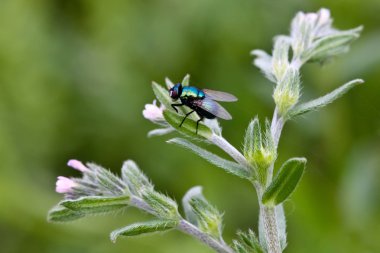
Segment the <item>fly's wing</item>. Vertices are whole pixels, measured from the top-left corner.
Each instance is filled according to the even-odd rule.
[[[207,97],[213,100],[227,102],[233,102],[238,100],[234,95],[224,92],[212,90],[206,89],[201,90],[205,93],[206,97]]]
[[[199,107],[208,112],[214,115],[219,118],[226,120],[231,120],[232,118],[232,116],[218,103],[207,97],[206,97],[202,100],[200,100],[200,102],[198,106]]]

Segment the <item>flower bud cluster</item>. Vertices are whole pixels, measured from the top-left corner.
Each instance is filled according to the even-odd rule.
[[[299,12],[292,21],[290,35],[283,35],[275,37],[273,50],[271,56],[262,50],[253,50],[252,53],[255,57],[254,63],[265,75],[270,80],[276,84],[273,97],[281,117],[287,117],[289,110],[295,106],[299,100],[301,87],[300,86],[300,79],[299,70],[304,63],[313,61],[324,62],[334,56],[348,51],[350,44],[359,37],[362,27],[352,29],[343,31],[333,28],[329,10],[325,9],[321,9],[316,13],[307,13]],[[291,50],[292,59],[288,58]]]

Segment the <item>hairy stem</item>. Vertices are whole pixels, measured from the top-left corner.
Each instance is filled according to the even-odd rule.
[[[234,253],[234,251],[228,246],[225,243],[218,241],[209,235],[201,231],[195,226],[189,222],[183,219],[181,219],[177,228],[179,230],[196,238],[216,251],[216,252],[221,253]]]
[[[260,213],[263,224],[265,236],[265,240],[266,242],[268,253],[280,253],[282,252],[279,238],[277,222],[276,217],[275,208],[273,207],[268,207],[261,204],[260,205]]]
[[[177,227],[177,229],[183,232],[196,238],[207,245],[214,250],[219,253],[234,253],[234,251],[224,242],[222,238],[218,241],[209,235],[203,232],[198,228],[189,222],[182,218],[181,218]],[[153,215],[157,215],[155,213],[144,200],[136,196],[131,196],[130,205]]]
[[[233,158],[234,160],[245,167],[250,167],[250,166],[245,157],[233,146],[226,140],[221,136],[214,134],[212,134],[212,135],[209,139],[211,142],[220,148]]]
[[[274,207],[268,207],[264,206],[261,202],[262,194],[262,189],[258,189],[255,185],[256,191],[257,189],[260,205],[260,213],[263,224],[266,244],[268,249],[268,253],[281,253],[282,251],[279,238],[279,231],[277,223],[276,212]],[[285,122],[283,118],[278,115],[278,110],[276,106],[273,116],[271,124],[271,133],[276,149],[277,149],[282,130]],[[271,183],[273,178],[274,162],[268,167],[267,181],[265,187],[267,187]]]

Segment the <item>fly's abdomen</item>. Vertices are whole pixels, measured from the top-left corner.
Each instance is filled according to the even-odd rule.
[[[197,99],[203,99],[205,96],[204,92],[201,90],[195,87],[191,86],[184,86],[182,90],[181,97]]]

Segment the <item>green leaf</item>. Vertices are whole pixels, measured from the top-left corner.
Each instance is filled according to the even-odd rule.
[[[122,177],[123,181],[127,184],[130,192],[138,196],[141,196],[141,190],[144,189],[153,189],[153,185],[149,180],[145,174],[141,171],[135,162],[131,160],[126,160],[128,161],[125,161],[122,167]]]
[[[200,186],[195,186],[188,190],[182,199],[183,210],[184,210],[186,220],[193,224],[197,226],[197,219],[193,211],[191,206],[190,201],[195,198],[204,198],[203,194],[202,193],[202,187]]]
[[[112,242],[116,242],[119,236],[135,236],[150,233],[166,231],[176,227],[177,226],[177,222],[172,220],[153,220],[151,221],[135,223],[119,229],[115,230],[110,234],[110,238]]]
[[[50,222],[67,222],[79,219],[84,217],[86,215],[82,213],[74,211],[58,204],[49,211],[47,219]]]
[[[155,95],[159,102],[165,106],[165,108],[175,110],[173,109],[172,109],[171,105],[173,102],[169,95],[168,90],[163,87],[157,83],[156,82],[152,82],[152,88]]]
[[[174,85],[174,83],[167,77],[166,76],[165,81],[167,88],[168,89],[172,88]]]
[[[217,239],[221,238],[222,228],[222,215],[216,208],[211,205],[203,195],[201,187],[197,186],[190,189],[185,195],[183,199],[183,204],[186,217],[190,222],[196,226],[202,231],[209,234]]]
[[[166,142],[170,143],[174,143],[175,144],[191,150],[192,151],[196,154],[213,164],[223,169],[228,173],[230,173],[244,179],[250,179],[251,177],[250,173],[247,168],[246,168],[241,165],[231,161],[227,160],[216,155],[200,147],[185,139],[179,138],[173,138]]]
[[[186,75],[183,79],[181,84],[183,85],[181,86],[189,86],[190,76],[191,75],[187,74]]]
[[[364,81],[360,79],[355,79],[343,85],[331,92],[322,97],[316,99],[302,104],[297,105],[289,111],[289,117],[291,118],[296,116],[301,115],[310,111],[316,110],[327,105],[328,104],[334,101],[343,95],[351,89],[359,84],[363,83]]]
[[[305,62],[308,60],[313,61],[318,61],[322,62],[331,57],[348,51],[350,43],[354,41],[355,39],[359,38],[361,32],[363,28],[362,26],[353,29],[345,31],[339,31],[335,32],[330,35],[324,36],[318,39],[314,42],[312,47],[304,52],[301,57],[302,61]]]
[[[286,200],[291,194],[295,189],[299,182],[303,174],[306,162],[306,158],[292,158],[287,161],[283,164],[275,178],[266,190],[263,195],[262,199],[262,203],[268,206],[274,206],[279,204]]]
[[[165,195],[156,191],[147,189],[142,192],[142,197],[146,203],[150,206],[157,216],[164,219],[177,220],[179,219],[178,206],[176,202],[176,201]]]
[[[202,123],[199,123],[198,132],[196,135],[196,121],[193,120],[188,117],[182,125],[180,128],[179,126],[182,121],[184,117],[184,116],[179,115],[176,113],[168,110],[164,110],[163,114],[166,121],[174,128],[181,133],[187,136],[197,138],[203,137],[207,139],[207,138],[211,137],[212,133],[212,131],[206,126]]]
[[[117,211],[128,206],[129,196],[108,197],[102,196],[86,196],[88,197],[83,197],[73,200],[66,200],[60,203],[65,207],[74,211],[80,212],[84,214],[97,214],[106,213],[110,212]]]

